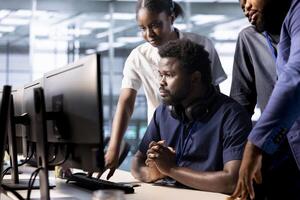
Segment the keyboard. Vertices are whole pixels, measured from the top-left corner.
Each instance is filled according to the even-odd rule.
[[[134,189],[133,186],[125,184],[112,182],[110,181],[99,179],[93,177],[89,177],[84,173],[74,173],[67,181],[67,183],[72,183],[80,187],[81,187],[94,191],[94,190],[105,189],[114,189],[123,190],[126,194],[133,193],[134,193]]]

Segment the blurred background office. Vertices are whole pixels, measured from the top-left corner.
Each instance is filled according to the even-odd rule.
[[[105,95],[104,110],[107,114],[108,118],[105,125],[105,134],[110,135],[110,125],[115,109],[121,85],[123,65],[131,50],[143,41],[135,20],[135,8],[136,0],[0,0],[0,85],[9,84],[16,88],[43,76],[45,72],[68,64],[85,55],[97,52],[101,53],[104,70],[103,80],[110,84],[103,89]],[[185,18],[176,20],[175,27],[183,31],[190,31],[207,36],[212,39],[219,54],[224,70],[229,78],[220,85],[221,92],[229,94],[230,89],[232,65],[236,41],[239,31],[249,24],[248,23],[239,6],[238,0],[180,0],[179,2],[185,11]],[[147,125],[146,100],[141,89],[138,94],[134,114],[124,138],[131,144],[131,152],[134,153]]]

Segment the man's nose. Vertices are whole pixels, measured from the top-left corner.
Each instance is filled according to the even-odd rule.
[[[161,76],[160,81],[161,82],[159,82],[161,86],[166,85],[165,76]]]

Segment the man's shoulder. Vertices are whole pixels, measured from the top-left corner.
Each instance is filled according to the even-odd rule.
[[[242,106],[236,101],[232,98],[224,94],[220,93],[220,98],[219,98],[222,102],[221,108],[222,107],[225,113],[226,112],[243,112],[247,113],[247,112],[243,106]]]
[[[168,111],[170,110],[168,105],[167,105],[163,103],[162,103],[157,107],[155,112],[157,113],[155,114],[160,116],[163,115],[169,115],[170,112]]]
[[[255,27],[256,26],[251,25],[249,26],[248,26],[244,28],[239,32],[243,33],[258,33]]]
[[[257,31],[255,27],[252,25],[247,27],[246,27],[240,31],[239,36],[241,38],[246,38],[247,40],[252,39],[252,40],[256,38],[264,38],[263,34]]]
[[[247,130],[251,128],[251,117],[247,111],[246,109],[233,99],[232,98],[222,94],[223,102],[219,109],[217,113],[218,115],[226,125],[224,126],[236,126],[241,125],[247,129]]]
[[[159,128],[163,130],[167,130],[171,127],[177,126],[180,122],[172,116],[170,109],[171,108],[170,105],[168,105],[161,103],[156,109],[153,116],[153,121]]]

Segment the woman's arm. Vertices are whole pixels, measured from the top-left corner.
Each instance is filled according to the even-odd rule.
[[[129,121],[134,110],[134,107],[137,91],[133,89],[128,88],[124,88],[123,90],[122,88],[119,98],[115,115],[113,120],[112,127],[112,131],[110,140],[108,148],[105,157],[106,168],[110,170],[107,176],[107,180],[108,179],[113,175],[115,170],[118,166],[119,158],[120,145],[125,132],[128,126]]]

